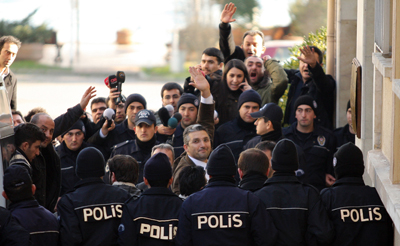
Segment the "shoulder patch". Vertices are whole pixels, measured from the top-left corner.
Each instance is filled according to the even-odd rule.
[[[113,146],[112,149],[116,149],[126,145],[127,144],[132,141],[134,140],[127,140],[125,141]]]

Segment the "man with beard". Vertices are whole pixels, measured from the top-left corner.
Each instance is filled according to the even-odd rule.
[[[32,167],[33,171],[32,178],[33,182],[36,186],[36,193],[35,197],[40,204],[49,210],[53,211],[59,196],[61,181],[61,168],[60,159],[55,150],[52,144],[52,140],[68,130],[80,117],[84,113],[83,109],[87,106],[89,100],[95,96],[95,87],[89,87],[84,94],[79,104],[72,108],[68,109],[68,112],[58,117],[54,120],[46,113],[38,113],[32,117],[31,122],[40,128],[45,133],[46,139],[41,144],[40,153],[32,162]]]
[[[271,102],[278,104],[280,98],[284,93],[287,87],[287,83],[288,81],[287,76],[283,68],[278,61],[270,58],[269,56],[262,59],[256,56],[250,56],[245,59],[245,65],[249,74],[250,79],[249,83],[252,88],[259,93],[262,99],[262,105]]]

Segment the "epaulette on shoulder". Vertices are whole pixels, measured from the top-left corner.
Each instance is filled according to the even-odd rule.
[[[131,142],[135,140],[127,140],[125,141],[113,146],[112,149],[116,149],[126,145]]]

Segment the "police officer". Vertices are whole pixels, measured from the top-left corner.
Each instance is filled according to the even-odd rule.
[[[305,174],[298,178],[304,183],[310,184],[321,190],[327,186],[331,186],[334,182],[332,162],[333,154],[335,151],[335,137],[331,131],[317,124],[315,120],[317,118],[316,111],[318,106],[315,100],[310,95],[303,95],[296,100],[295,107],[296,117],[297,121],[290,126],[283,129],[284,136],[297,144],[304,153],[305,159],[305,163],[300,161],[299,171]]]
[[[249,191],[243,190],[235,186],[234,176],[236,173],[236,167],[234,158],[232,153],[226,145],[222,144],[213,151],[207,164],[207,171],[210,177],[209,184],[202,190],[193,194],[186,199],[182,205],[182,209],[179,219],[178,231],[176,241],[177,245],[274,245],[277,236],[277,232],[268,213],[262,205],[261,201]]]
[[[90,146],[88,143],[84,142],[86,130],[84,124],[82,120],[78,120],[66,133],[62,135],[64,141],[58,146],[57,146],[56,150],[60,158],[61,164],[61,189],[60,196],[64,195],[68,191],[73,190],[74,186],[80,179],[76,174],[75,170],[76,164],[76,159],[81,150],[85,148]]]
[[[136,139],[124,142],[117,145],[112,152],[110,158],[118,154],[126,155],[130,155],[138,162],[139,166],[139,170],[138,183],[143,182],[143,172],[144,166],[146,162],[151,156],[151,152],[153,147],[159,143],[156,139],[157,126],[156,125],[156,119],[153,113],[149,110],[143,109],[136,114],[135,121],[135,127]]]
[[[57,218],[49,211],[42,206],[38,204],[37,200],[33,197],[36,187],[33,183],[29,173],[26,168],[20,165],[12,165],[5,170],[4,179],[4,188],[3,195],[7,200],[11,201],[9,208],[13,216],[19,223],[23,227],[30,233],[30,240],[33,246],[47,245],[52,246],[57,246],[59,241],[58,225]]]
[[[368,245],[372,246],[377,245],[384,246],[389,245],[393,245],[393,231],[392,222],[375,188],[371,187],[365,185],[362,176],[364,172],[364,166],[363,155],[360,149],[352,143],[347,143],[340,148],[334,155],[334,171],[337,179],[333,187],[322,190],[321,195],[324,204],[334,225],[336,233],[332,245]]]
[[[167,156],[163,153],[157,153],[148,160],[144,169],[144,181],[150,188],[143,193],[138,199],[132,198],[125,204],[123,215],[119,229],[119,238],[118,240],[120,245],[171,245],[175,237],[178,224],[178,218],[182,202],[182,200],[168,189],[172,182],[172,171],[170,163]]]
[[[105,173],[104,170],[105,162],[103,156],[100,151],[93,147],[88,147],[81,151],[78,156],[76,162],[76,174],[81,179],[76,185],[74,191],[68,193],[61,197],[57,207],[59,215],[60,225],[60,236],[62,245],[117,245],[117,232],[119,223],[122,216],[123,204],[130,196],[127,192],[119,188],[104,183],[102,179]]]
[[[318,190],[309,185],[300,183],[296,177],[295,172],[298,168],[298,159],[296,147],[292,141],[287,139],[283,139],[276,144],[272,154],[272,167],[275,172],[272,177],[267,180],[263,188],[255,193],[262,201],[272,217],[273,221],[279,232],[277,245],[326,245],[332,240],[334,231],[332,224],[324,207],[320,199]]]

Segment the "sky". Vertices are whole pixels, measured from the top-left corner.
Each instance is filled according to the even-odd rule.
[[[110,1],[98,0],[79,0],[79,21],[80,25],[79,38],[82,43],[113,43],[116,39],[116,32],[124,28],[129,29],[135,33],[133,42],[140,43],[156,43],[164,45],[172,39],[172,31],[176,28],[182,26],[182,19],[177,18],[179,15],[176,10],[180,8],[185,4],[187,0],[150,0],[146,1],[140,0],[114,0]],[[38,7],[39,9],[33,19],[34,24],[46,23],[51,27],[58,31],[58,41],[65,43],[76,37],[76,30],[71,31],[71,21],[74,14],[71,10],[72,2],[77,2],[74,0],[0,0],[0,18],[4,20],[21,20]],[[290,22],[290,18],[287,10],[289,3],[293,0],[260,0],[261,10],[259,20],[261,26],[266,27],[278,25],[279,26],[287,26]],[[214,11],[213,20],[216,24],[219,23],[219,13],[217,8],[213,8]]]

